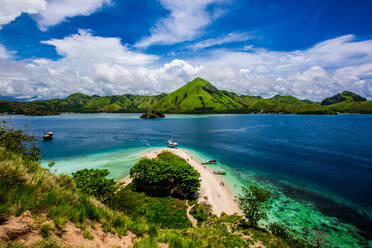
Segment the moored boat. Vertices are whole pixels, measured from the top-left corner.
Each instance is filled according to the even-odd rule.
[[[179,143],[172,141],[174,140],[168,140],[168,147],[173,148],[177,148],[178,144]]]
[[[53,132],[49,131],[43,135],[43,141],[46,141],[54,139],[53,138]]]
[[[217,164],[217,161],[215,160],[210,160],[208,161],[201,164]]]
[[[222,175],[226,175],[226,172],[224,171],[214,170],[213,173],[215,174]]]

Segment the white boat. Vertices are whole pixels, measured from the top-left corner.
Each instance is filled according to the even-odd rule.
[[[177,143],[172,140],[168,140],[168,147],[172,148],[176,148],[178,145],[178,143]]]

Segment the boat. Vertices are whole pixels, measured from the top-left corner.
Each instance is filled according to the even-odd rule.
[[[222,175],[226,175],[226,173],[227,172],[223,171],[214,170],[213,173],[215,174]]]
[[[53,132],[49,131],[43,135],[43,141],[46,141],[54,139],[53,138]]]
[[[177,148],[178,144],[179,143],[172,141],[174,140],[168,140],[168,147],[173,148]]]
[[[209,164],[217,164],[217,161],[215,160],[210,160],[201,164],[204,164],[202,165]]]

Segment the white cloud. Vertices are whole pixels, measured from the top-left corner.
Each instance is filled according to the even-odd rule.
[[[111,0],[3,0],[0,9],[0,27],[13,21],[23,13],[30,14],[37,22],[40,29],[45,31],[48,27],[59,23],[66,20],[66,18],[81,15],[87,16],[99,9],[111,3]]]
[[[177,59],[161,65],[158,57],[146,54],[122,44],[120,39],[95,36],[88,31],[80,30],[77,34],[60,39],[49,40],[43,43],[55,46],[57,53],[64,57],[55,61],[46,59],[28,60],[15,60],[8,56],[9,52],[0,46],[0,95],[44,98],[57,97],[64,97],[72,93],[81,92],[86,94],[113,95],[129,93],[147,95],[158,94],[162,92],[171,92],[196,77],[203,77],[222,89],[233,91],[240,94],[258,95],[269,97],[276,94],[287,95],[293,95],[300,98],[308,98],[312,100],[319,100],[344,90],[350,90],[372,99],[372,40],[355,41],[352,36],[346,36],[322,42],[309,49],[287,52],[271,51],[250,47],[248,51],[211,50],[210,55],[188,60]]]
[[[8,51],[6,49],[3,45],[0,44],[0,59],[4,59],[11,58],[12,56],[12,54]]]
[[[45,0],[4,0],[1,2],[0,13],[0,29],[2,25],[7,24],[15,20],[16,18],[17,17],[23,13],[34,14],[45,9],[47,4]]]
[[[189,49],[196,50],[204,49],[205,48],[228,43],[246,41],[254,38],[254,35],[253,35],[249,33],[231,33],[229,34],[221,37],[204,40],[202,41],[188,46]]]
[[[224,12],[217,8],[214,12],[208,12],[206,9],[209,4],[217,2],[222,2],[225,0],[160,0],[160,2],[166,9],[170,10],[170,14],[165,18],[159,20],[155,26],[151,30],[151,35],[139,41],[135,46],[142,47],[147,47],[154,44],[172,44],[189,40],[200,34],[203,28],[212,22],[214,18],[219,18]]]
[[[34,17],[38,24],[41,30],[46,30],[50,26],[55,25],[61,22],[66,20],[66,18],[80,15],[87,16],[106,5],[110,4],[112,0],[49,0],[47,6],[36,14]]]

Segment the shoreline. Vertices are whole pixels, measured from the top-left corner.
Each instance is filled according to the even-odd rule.
[[[206,202],[211,205],[213,213],[219,216],[223,213],[230,215],[235,214],[241,215],[241,211],[238,205],[235,201],[237,194],[229,184],[222,176],[214,174],[212,169],[206,165],[203,165],[188,152],[186,150],[178,148],[177,149],[163,148],[152,150],[144,153],[140,156],[141,158],[146,157],[150,159],[156,158],[158,154],[164,151],[168,151],[186,160],[190,166],[191,166],[200,173],[200,188],[198,194],[198,202]],[[128,175],[118,180],[118,181],[127,185],[132,181]]]

